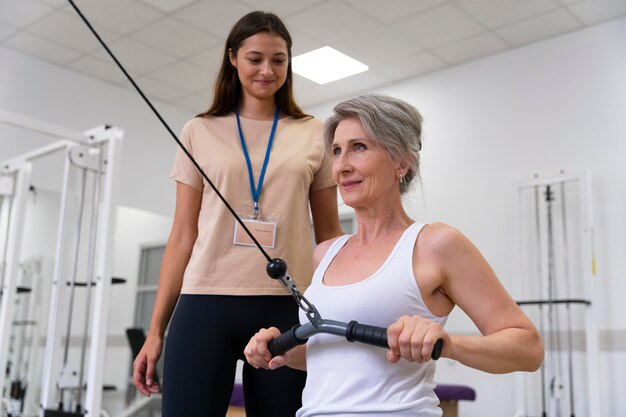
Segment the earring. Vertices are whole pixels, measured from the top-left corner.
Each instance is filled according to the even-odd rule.
[[[404,175],[401,175],[399,179],[399,183],[402,184],[404,184]]]

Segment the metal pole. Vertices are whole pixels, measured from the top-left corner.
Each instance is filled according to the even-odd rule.
[[[80,248],[81,237],[84,205],[86,185],[86,169],[81,168],[81,174],[80,193],[78,197],[78,212],[76,218],[76,228],[73,243],[73,259],[72,268],[70,274],[70,288],[69,311],[67,320],[66,333],[63,355],[62,368],[62,372],[65,372],[67,366],[69,361],[69,348],[71,336],[71,328],[73,320],[73,316],[77,274]],[[64,387],[59,387],[58,391],[60,396],[57,398],[59,403],[59,409],[63,409],[63,401]]]
[[[69,189],[71,165],[69,158],[71,148],[69,146],[66,150],[61,201],[57,231],[53,279],[50,297],[49,316],[47,331],[47,336],[42,375],[41,398],[40,404],[41,408],[40,415],[43,416],[44,410],[53,405],[56,388],[56,380],[60,369],[59,365],[61,360],[57,337],[61,332],[61,325],[58,315],[64,300],[64,292],[63,283],[65,249],[66,230],[69,219],[68,207],[70,196]]]
[[[101,173],[99,169],[92,172],[93,178],[93,189],[92,208],[90,220],[91,222],[91,228],[89,238],[89,247],[87,260],[88,264],[86,278],[86,285],[87,295],[85,303],[86,309],[86,314],[84,323],[83,336],[81,351],[79,375],[79,390],[77,396],[77,404],[76,411],[81,413],[82,390],[84,378],[85,359],[85,355],[87,347],[87,341],[89,330],[91,308],[92,286],[96,284],[94,280],[95,268],[95,257],[98,227],[98,220],[100,200],[101,196],[100,193]],[[102,149],[100,145],[99,150],[99,162],[98,167],[102,167]]]
[[[571,289],[569,271],[569,256],[568,258],[569,249],[567,227],[566,196],[565,191],[565,182],[560,182],[561,206],[562,236],[563,257],[564,279],[566,290],[566,298],[571,299]],[[572,338],[572,330],[570,305],[568,302],[566,305],[567,331],[568,367],[569,396],[570,398],[570,416],[575,417],[573,379],[572,347],[573,343]]]
[[[539,186],[534,186],[535,223],[537,243],[537,260],[538,274],[540,282],[539,289],[543,288],[542,252],[541,250],[542,246],[541,233],[539,201]],[[546,417],[546,388],[545,380],[546,376],[545,361],[540,365],[541,381],[541,389],[542,417]],[[544,315],[541,303],[539,306],[539,315],[540,327],[539,329],[542,339],[545,340],[544,331],[544,322],[543,315]]]
[[[0,290],[0,342],[0,370],[0,386],[3,386],[6,375],[4,371],[7,363],[9,343],[14,315],[15,299],[17,288],[16,278],[19,271],[19,262],[21,247],[27,191],[33,164],[27,162],[14,173],[14,192],[10,201],[10,216],[8,224],[4,259],[3,280]]]
[[[546,198],[547,238],[548,260],[548,309],[550,328],[550,346],[554,345],[555,352],[552,356],[558,358],[550,366],[553,371],[551,383],[551,391],[554,402],[556,416],[560,417],[561,413],[561,407],[560,403],[562,392],[562,384],[561,377],[562,371],[561,356],[560,323],[557,310],[554,305],[554,301],[557,297],[556,273],[554,247],[554,236],[552,207],[554,199],[554,195],[552,190],[551,185],[547,185],[545,194]]]
[[[112,275],[113,240],[115,224],[117,186],[119,181],[119,172],[117,165],[120,155],[121,140],[123,136],[121,129],[108,129],[105,134],[107,138],[105,159],[100,167],[105,173],[101,187],[100,212],[98,219],[98,238],[95,274],[96,285],[93,306],[93,316],[91,330],[91,342],[88,361],[88,377],[85,401],[85,417],[100,417],[102,394],[102,385],[104,370],[104,357],[106,349]]]

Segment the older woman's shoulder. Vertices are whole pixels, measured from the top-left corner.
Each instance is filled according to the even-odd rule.
[[[426,224],[422,230],[418,238],[421,247],[435,254],[439,254],[443,256],[449,255],[454,252],[460,249],[469,243],[471,244],[467,237],[456,228],[447,224],[439,222]]]
[[[460,231],[454,227],[448,224],[441,222],[434,222],[430,223],[426,223],[420,233],[420,236],[428,236],[431,238],[438,238],[442,239],[449,238],[453,238],[458,235],[463,235]]]

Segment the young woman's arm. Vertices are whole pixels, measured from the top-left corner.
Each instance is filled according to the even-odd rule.
[[[320,243],[337,236],[343,234],[339,225],[337,203],[337,191],[336,186],[329,187],[310,192],[309,197],[313,222],[316,243]]]
[[[133,381],[138,390],[146,396],[161,390],[154,378],[154,369],[162,351],[164,334],[180,294],[184,272],[188,262],[198,233],[197,225],[201,202],[201,192],[187,185],[178,182],[176,192],[176,206],[174,220],[164,253],[159,276],[157,293],[149,330],[144,344],[133,365]]]

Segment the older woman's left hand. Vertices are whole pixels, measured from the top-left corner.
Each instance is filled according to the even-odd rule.
[[[450,350],[450,338],[447,332],[438,324],[427,319],[422,318],[418,316],[403,316],[390,326],[387,331],[389,350],[387,354],[388,360],[392,363],[398,362],[400,358],[421,363],[431,360],[432,351],[437,340],[442,338],[443,342],[443,354]]]

